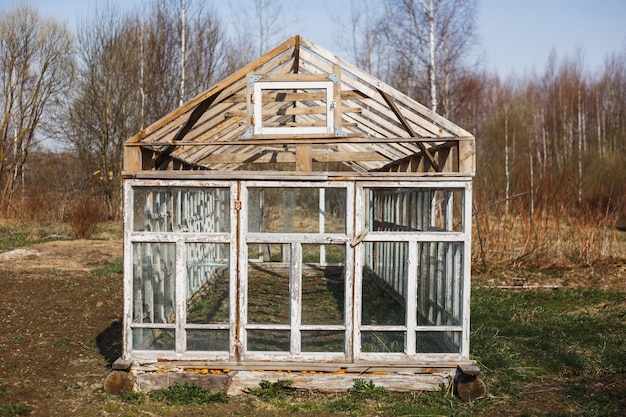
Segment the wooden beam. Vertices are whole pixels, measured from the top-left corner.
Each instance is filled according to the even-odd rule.
[[[388,94],[383,91],[379,89],[379,92],[391,109],[395,114],[405,129],[406,129],[410,136],[417,136],[414,131],[410,125],[401,113],[393,100]],[[439,166],[437,162],[432,155],[421,142],[417,142],[417,145],[422,153],[423,152],[436,172],[440,172]]]
[[[334,117],[334,124],[336,128],[341,130],[342,126],[342,111],[344,111],[342,104],[341,93],[341,68],[337,64],[333,64],[333,72],[337,79],[337,82],[333,84]]]
[[[141,151],[140,147],[136,147],[124,146],[124,156],[123,163],[124,171],[140,171],[142,166],[141,159],[142,161],[141,155]]]
[[[246,139],[238,138],[230,140],[226,140],[218,139],[205,142],[189,141],[181,141],[176,143],[168,142],[132,143],[126,143],[125,146],[133,147],[137,147],[141,146],[146,147],[156,147],[172,144],[180,146],[196,146],[200,147],[204,146],[227,145],[256,145],[272,143],[277,144],[292,144],[296,143],[331,144],[345,143],[358,144],[416,143],[420,142],[433,144],[433,146],[439,146],[439,144],[449,143],[456,144],[458,142],[474,142],[472,137],[467,138],[447,137],[438,138],[416,137],[367,137],[357,134],[349,134],[345,137],[330,136],[327,134],[316,134],[314,135],[309,135],[305,138],[298,135],[256,135],[254,139]]]
[[[205,164],[221,164],[244,163],[268,163],[272,162],[287,163],[292,163],[296,162],[296,157],[293,152],[286,152],[266,151],[256,152],[252,152],[209,154],[200,161]],[[373,161],[388,161],[389,159],[376,152],[343,152],[313,151],[311,155],[313,161],[318,162],[350,162]]]

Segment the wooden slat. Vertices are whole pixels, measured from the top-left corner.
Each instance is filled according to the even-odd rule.
[[[255,74],[261,77],[257,82],[321,82],[319,81],[325,82],[329,81],[328,75],[324,74],[316,74],[286,73],[284,74]]]

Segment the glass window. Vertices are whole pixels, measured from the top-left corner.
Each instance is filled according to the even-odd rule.
[[[137,328],[132,329],[133,349],[142,350],[175,350],[175,329]]]
[[[418,244],[418,288],[417,319],[419,325],[428,326],[461,326],[463,264],[462,256],[463,252],[463,243],[457,242],[426,242]]]
[[[230,346],[229,335],[229,330],[204,330],[195,329],[191,330],[187,330],[187,351],[228,351]]]
[[[252,351],[276,351],[289,352],[290,348],[290,332],[282,330],[270,330],[265,329],[261,330],[247,330],[247,350]]]
[[[301,348],[302,352],[344,352],[344,343],[345,333],[342,331],[301,331]]]
[[[175,243],[133,243],[133,323],[174,323],[175,315]]]
[[[460,353],[460,346],[461,332],[441,331],[421,331],[416,333],[416,353]]]
[[[291,233],[345,233],[346,227],[346,190],[342,188],[285,188],[257,187],[249,189],[248,227],[250,232]]]
[[[165,187],[134,187],[133,216],[133,231],[162,232],[184,232],[213,233],[228,232],[230,228],[230,197],[229,188],[187,188]]]
[[[229,323],[229,244],[200,243],[186,244],[186,265],[187,277],[186,281],[187,323],[203,324],[201,323],[216,324]]]
[[[405,325],[406,304],[404,300],[408,275],[408,244],[404,242],[364,242],[363,247],[364,258],[362,289],[362,317],[361,324],[366,325]]]
[[[302,324],[309,325],[319,325],[323,324],[340,325],[344,324],[345,280],[344,261],[345,257],[345,245],[308,245],[302,245],[304,260],[302,282]],[[319,258],[323,255],[325,262],[321,263]]]
[[[248,305],[248,315],[247,322],[261,324],[290,324],[290,263],[276,262],[269,267],[265,264],[261,263],[249,262],[248,275],[248,289],[247,293]],[[283,255],[290,260],[290,245],[277,245],[284,249]],[[254,248],[260,245],[249,245]]]
[[[379,331],[363,331],[361,334],[361,351],[365,353],[381,352],[392,353],[403,353],[405,344],[405,332]]]
[[[368,188],[365,193],[365,213],[367,230],[381,232],[413,232],[436,231],[463,232],[463,189],[435,189],[413,188]]]

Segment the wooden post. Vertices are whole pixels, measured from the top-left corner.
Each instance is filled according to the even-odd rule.
[[[124,146],[124,159],[123,161],[124,171],[140,171],[142,166],[141,148],[137,146]]]
[[[475,176],[476,156],[475,141],[471,140],[460,140],[458,145],[459,149],[459,173],[468,173]]]

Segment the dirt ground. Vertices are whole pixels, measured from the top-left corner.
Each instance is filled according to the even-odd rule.
[[[119,400],[107,413],[107,401],[114,401],[103,393],[103,383],[110,370],[110,364],[121,354],[122,274],[97,274],[92,271],[122,257],[122,240],[74,240],[70,241],[53,241],[0,254],[0,310],[4,318],[0,323],[0,404],[21,404],[31,408],[31,416],[76,415],[118,415]],[[475,285],[508,287],[565,286],[583,285],[626,290],[626,259],[611,259],[586,268],[560,273],[526,273],[500,272],[476,277]],[[250,405],[244,402],[215,405],[218,415],[239,415],[249,413],[258,414],[258,410],[250,410]]]
[[[3,394],[0,399],[3,404],[22,404],[32,409],[32,415],[63,415],[58,403],[62,403],[67,413],[88,414],[84,400],[94,397],[94,393],[101,392],[110,362],[121,350],[119,339],[121,335],[122,295],[122,275],[94,275],[90,271],[122,257],[122,240],[100,241],[75,240],[71,241],[54,241],[0,254],[0,309],[4,316],[0,326],[0,390]]]

